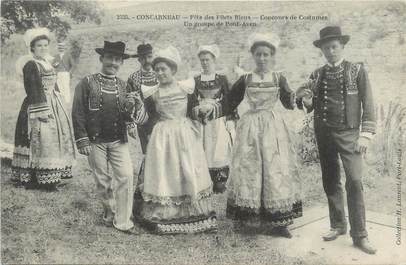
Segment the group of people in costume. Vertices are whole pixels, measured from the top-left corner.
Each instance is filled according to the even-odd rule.
[[[121,231],[132,233],[135,220],[157,234],[212,232],[217,230],[217,218],[212,202],[214,193],[228,192],[226,215],[241,225],[255,221],[271,234],[292,238],[289,228],[295,218],[302,216],[302,203],[300,180],[293,143],[287,125],[275,107],[280,102],[285,109],[291,110],[297,107],[314,113],[315,134],[320,155],[323,185],[328,199],[331,229],[323,238],[328,242],[347,232],[343,195],[340,179],[339,154],[346,174],[346,186],[351,236],[355,246],[372,255],[377,251],[369,243],[365,226],[365,210],[362,192],[362,157],[375,131],[374,105],[366,71],[362,63],[353,63],[343,59],[343,49],[349,38],[335,25],[320,30],[320,38],[313,43],[326,57],[327,64],[315,70],[305,84],[294,91],[289,85],[285,75],[271,69],[271,62],[278,48],[279,40],[276,35],[255,33],[249,37],[249,49],[256,67],[251,71],[242,73],[234,84],[230,85],[226,76],[215,71],[220,52],[217,45],[201,45],[197,52],[202,71],[192,79],[178,80],[176,73],[182,62],[179,50],[172,46],[157,51],[149,44],[140,44],[135,55],[126,54],[124,42],[104,42],[104,47],[94,49],[100,55],[101,71],[83,78],[75,88],[72,110],[72,124],[59,92],[55,69],[48,58],[49,33],[43,29],[31,29],[26,34],[26,43],[33,57],[23,67],[24,85],[27,95],[21,108],[16,127],[13,176],[27,187],[44,187],[48,190],[54,190],[61,179],[71,177],[71,169],[75,154],[75,142],[79,153],[87,156],[102,200],[104,221]],[[134,177],[128,138],[138,136],[141,144],[143,156],[136,186],[133,182]],[[137,57],[142,68],[129,76],[127,82],[116,76],[125,59]],[[248,105],[248,110],[240,117],[237,110],[243,99]]]

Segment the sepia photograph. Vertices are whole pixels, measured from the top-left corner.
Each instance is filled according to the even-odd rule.
[[[39,0],[1,0],[0,93],[1,221],[0,264],[27,264],[252,265],[309,265],[406,264],[406,1],[399,1],[289,0],[253,1]]]

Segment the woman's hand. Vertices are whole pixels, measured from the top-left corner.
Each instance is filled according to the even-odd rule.
[[[210,104],[202,104],[204,105],[200,105],[199,110],[199,117],[201,117],[202,123],[205,124],[210,120],[210,116],[212,115],[213,111],[213,106]]]
[[[208,113],[213,109],[213,108],[214,107],[209,104],[201,104],[203,105],[199,105],[199,112],[202,116],[206,116],[207,114]]]

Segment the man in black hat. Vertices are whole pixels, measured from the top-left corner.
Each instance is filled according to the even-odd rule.
[[[137,53],[131,57],[137,58],[141,66],[139,70],[131,74],[128,79],[127,84],[127,90],[139,94],[144,103],[148,113],[153,113],[154,111],[150,108],[155,108],[151,98],[146,98],[144,93],[148,93],[148,90],[159,84],[155,73],[152,68],[153,54],[153,49],[151,45],[147,43],[148,44],[142,44],[137,47]],[[144,123],[144,120],[140,120],[140,122],[145,124],[139,125],[137,128],[143,154],[145,154],[149,135],[152,131],[152,124],[154,124],[153,120],[148,120]]]
[[[340,27],[324,27],[320,32],[320,39],[313,42],[321,50],[328,63],[317,69],[311,74],[309,83],[298,89],[308,95],[298,101],[298,107],[302,108],[304,104],[308,112],[314,111],[314,122],[315,134],[319,152],[323,184],[328,200],[331,230],[322,238],[328,242],[347,232],[347,226],[345,217],[343,191],[340,180],[340,174],[339,155],[346,174],[346,187],[350,227],[350,234],[356,247],[369,254],[373,254],[377,251],[368,242],[365,221],[365,211],[362,182],[362,156],[366,151],[370,140],[375,132],[376,126],[375,111],[371,89],[367,73],[362,63],[353,63],[343,59],[344,46],[351,38],[347,35],[342,35]]]
[[[130,220],[132,213],[133,179],[133,169],[128,146],[128,138],[127,134],[136,135],[136,119],[142,110],[142,102],[133,98],[127,93],[125,81],[119,79],[116,75],[124,60],[130,57],[125,52],[125,44],[121,42],[112,42],[104,41],[104,48],[96,48],[95,51],[100,54],[101,72],[87,76],[76,86],[75,91],[72,113],[74,132],[79,153],[87,156],[97,184],[97,190],[100,194],[104,208],[104,214],[103,218],[106,223],[122,231],[130,231],[134,223]],[[114,178],[114,185],[111,184]]]

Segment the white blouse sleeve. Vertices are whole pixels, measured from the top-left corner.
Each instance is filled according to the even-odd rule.
[[[141,91],[144,98],[145,99],[151,96],[152,95],[158,90],[159,84],[152,86],[147,86],[142,84],[141,87]]]
[[[192,77],[185,80],[178,81],[178,86],[188,94],[193,94],[195,87],[195,81],[193,77]]]

